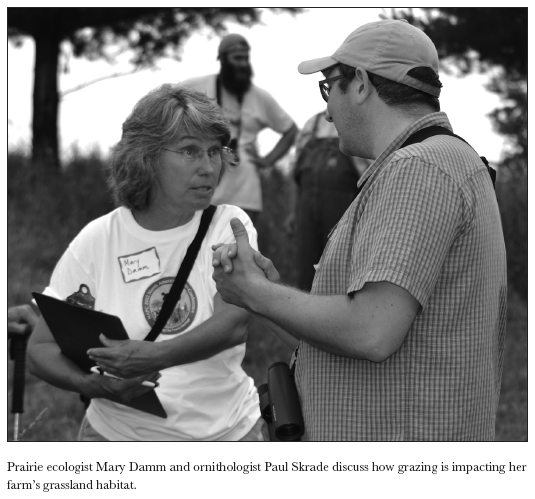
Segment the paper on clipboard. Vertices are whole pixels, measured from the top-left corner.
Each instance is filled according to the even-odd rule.
[[[119,317],[68,303],[34,291],[32,294],[50,330],[63,354],[72,360],[85,372],[90,373],[92,367],[96,365],[87,355],[87,349],[102,347],[99,337],[101,333],[111,339],[122,340],[129,338]],[[128,402],[122,404],[135,409],[140,410],[166,419],[167,415],[155,391],[152,390]]]

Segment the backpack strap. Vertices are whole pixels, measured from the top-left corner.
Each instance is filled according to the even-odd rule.
[[[216,210],[215,206],[211,205],[203,211],[197,234],[189,246],[178,273],[172,286],[164,301],[155,323],[149,333],[144,339],[144,341],[154,341],[158,336],[167,322],[179,299],[192,268],[203,240]]]
[[[430,137],[437,135],[447,135],[455,137],[470,145],[461,137],[455,134],[446,128],[439,126],[431,126],[419,130],[411,135],[400,147],[399,149],[406,147],[413,144],[421,142]],[[495,188],[496,172],[489,164],[487,160],[484,156],[479,156],[485,165],[493,183],[493,187]]]
[[[469,145],[463,138],[455,134],[446,128],[439,126],[428,126],[430,127],[423,128],[410,135],[407,139],[398,149],[398,150],[413,144],[421,142],[430,137],[437,135],[447,135],[456,137]],[[484,156],[479,156],[485,165],[490,176],[494,188],[495,190],[496,172],[489,164],[487,160]],[[357,190],[353,198],[353,200],[359,195],[366,182],[366,180]]]

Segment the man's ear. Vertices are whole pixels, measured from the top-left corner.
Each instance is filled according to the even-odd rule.
[[[373,87],[369,79],[367,72],[362,67],[357,67],[355,70],[356,96],[359,104],[365,101],[369,96],[372,93]]]

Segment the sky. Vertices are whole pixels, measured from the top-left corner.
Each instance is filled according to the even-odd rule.
[[[69,58],[69,72],[61,74],[59,80],[60,92],[67,92],[60,105],[60,144],[64,158],[74,146],[83,151],[97,147],[105,154],[120,138],[122,124],[137,101],[149,91],[163,83],[180,81],[194,76],[217,73],[220,65],[215,56],[220,39],[207,29],[192,36],[183,46],[181,62],[171,58],[160,60],[156,69],[99,81],[74,92],[69,91],[91,81],[117,73],[128,73],[131,69],[128,55],[122,55],[114,66],[102,61],[90,62],[84,59]],[[379,19],[379,15],[390,11],[377,8],[312,8],[299,15],[263,13],[263,24],[248,28],[231,23],[227,24],[229,31],[242,34],[249,40],[251,47],[251,61],[255,74],[254,83],[270,92],[293,118],[301,128],[309,117],[325,108],[316,83],[320,78],[317,74],[304,76],[297,73],[297,65],[303,60],[330,55],[336,50],[350,32],[362,24]],[[491,123],[487,115],[500,104],[499,98],[483,88],[489,76],[452,77],[442,72],[440,76],[444,86],[440,97],[442,110],[448,114],[455,133],[461,136],[492,163],[499,160],[503,149],[503,138],[493,132]],[[27,39],[22,48],[17,49],[8,44],[8,145],[28,147],[31,135],[31,116],[33,79],[34,45],[32,39]],[[278,135],[270,131],[263,131],[258,139],[260,152],[266,154],[277,140]]]

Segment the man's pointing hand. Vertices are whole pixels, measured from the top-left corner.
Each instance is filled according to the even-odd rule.
[[[230,222],[236,241],[240,240],[242,244],[246,245],[248,249],[243,249],[247,253],[252,252],[254,261],[259,268],[263,270],[265,277],[272,282],[278,283],[280,280],[280,275],[270,259],[261,254],[258,250],[254,250],[249,244],[248,235],[244,225],[238,218],[233,218]],[[227,273],[231,273],[233,269],[233,259],[238,255],[238,243],[227,244],[219,243],[211,246],[214,253],[212,263],[215,268],[220,267]]]
[[[265,266],[273,278],[278,275],[271,262],[250,246],[247,232],[242,222],[237,218],[233,218],[230,223],[237,243],[226,245],[216,245],[212,247],[214,251],[213,262],[214,269],[213,276],[216,286],[224,301],[241,307],[250,309],[250,300],[256,286],[266,279]],[[259,261],[263,266],[258,265]]]

